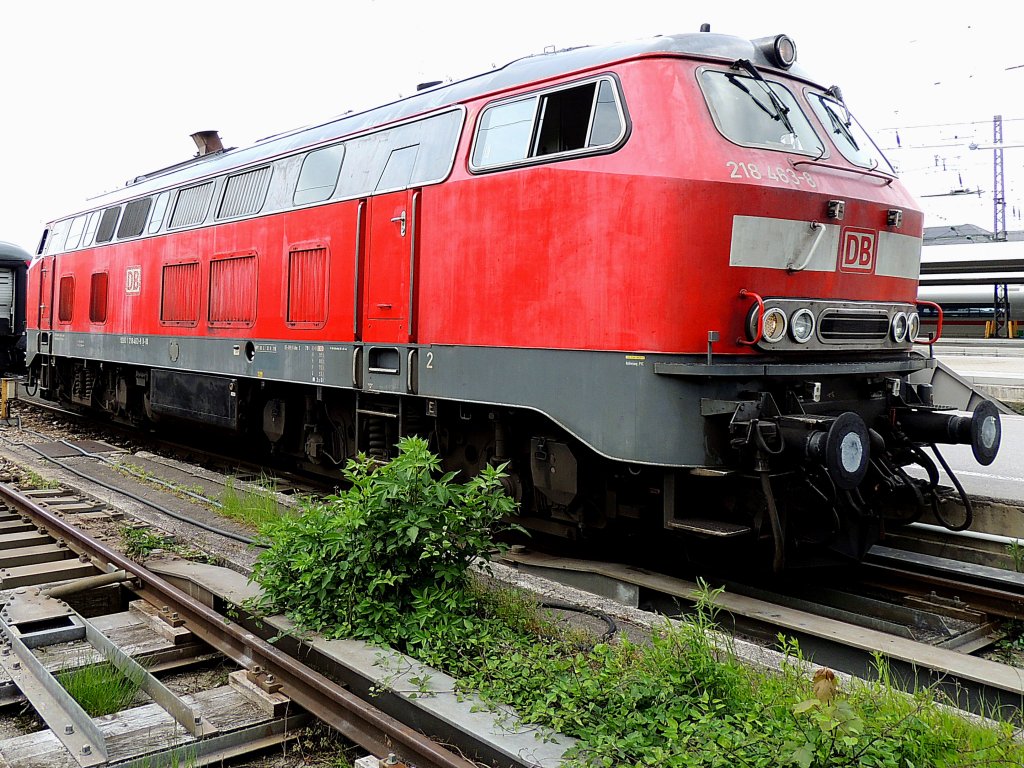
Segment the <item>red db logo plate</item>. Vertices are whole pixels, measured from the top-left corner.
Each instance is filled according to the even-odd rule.
[[[843,228],[840,240],[839,267],[840,271],[845,272],[873,273],[876,265],[877,243],[877,233],[872,230],[852,228]]]

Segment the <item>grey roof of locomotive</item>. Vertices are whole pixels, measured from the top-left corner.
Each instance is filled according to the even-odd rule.
[[[96,209],[234,169],[256,164],[303,149],[361,133],[374,128],[507,89],[579,71],[584,71],[643,56],[687,56],[730,61],[748,59],[761,70],[776,70],[756,42],[732,36],[702,32],[657,37],[602,46],[587,46],[528,56],[511,62],[499,68],[452,83],[436,86],[398,100],[357,113],[347,114],[318,125],[304,127],[266,138],[248,147],[221,151],[141,176],[127,186],[95,198],[85,210]],[[791,76],[810,82],[797,63],[787,72]]]

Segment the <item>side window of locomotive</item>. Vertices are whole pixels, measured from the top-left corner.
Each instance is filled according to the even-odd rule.
[[[809,100],[814,111],[830,136],[832,141],[843,156],[852,163],[865,168],[881,170],[895,175],[894,169],[864,129],[852,116],[846,107],[841,103],[821,94],[809,94]]]
[[[126,205],[117,233],[117,240],[125,239],[142,235],[152,202],[152,198],[148,197],[138,200],[133,200]]]
[[[205,220],[209,208],[213,190],[214,182],[210,181],[179,190],[169,222],[168,228],[178,228],[198,224]]]
[[[70,275],[61,276],[59,286],[58,311],[58,321],[65,323],[70,323],[73,317],[74,299],[74,277]]]
[[[624,126],[616,101],[614,88],[609,80],[603,80],[598,83],[590,83],[560,90],[542,96],[533,156],[540,156],[613,144],[620,138]]]
[[[88,247],[93,244],[95,235],[101,216],[101,211],[93,211],[88,217],[83,238],[81,243],[82,247]]]
[[[89,314],[91,323],[101,324],[106,322],[108,275],[107,271],[102,273],[93,273],[91,277]]]
[[[441,181],[450,173],[462,128],[465,112],[461,108],[426,118],[410,126],[414,131],[416,139],[403,141],[399,146],[408,146],[418,141],[419,147],[415,155],[415,162],[408,185],[422,185]]]
[[[527,158],[538,98],[534,97],[487,108],[481,115],[472,157],[472,165],[479,168],[488,167],[522,160]]]
[[[112,240],[119,215],[121,210],[120,206],[114,206],[104,210],[98,227],[95,242],[97,243],[105,243]]]
[[[45,244],[45,251],[47,255],[51,255],[61,252],[71,220],[65,220],[51,224],[48,237]]]
[[[170,197],[171,192],[165,191],[158,196],[153,207],[152,213],[147,230],[148,234],[153,234],[159,231],[161,227]]]
[[[624,121],[617,101],[615,88],[610,80],[601,80],[598,91],[587,147],[598,147],[611,145],[618,141],[624,130]]]
[[[592,106],[597,85],[592,83],[547,94],[541,97],[539,124],[532,154],[534,156],[541,156],[584,148],[586,144]]]
[[[411,179],[419,147],[419,144],[393,149],[375,187],[377,192],[395,189],[401,189],[407,187]]]
[[[360,136],[346,142],[346,155],[338,183],[336,195],[344,199],[442,181],[451,171],[465,113],[464,109],[457,108]]]
[[[824,146],[791,92],[779,83],[762,81],[730,71],[705,70],[700,73],[700,85],[716,125],[723,135],[733,143],[817,156],[824,155]]]
[[[331,197],[337,185],[345,153],[345,146],[340,144],[310,152],[304,159],[293,197],[293,205],[300,205],[324,201]]]
[[[271,166],[266,166],[228,177],[217,214],[218,219],[228,218],[257,213],[263,206],[271,176]]]
[[[82,215],[75,218],[71,223],[64,248],[65,251],[74,250],[79,246],[85,226],[87,215]]]
[[[481,113],[471,164],[475,170],[537,158],[613,147],[625,135],[626,121],[617,90],[611,78],[605,78],[550,90],[528,98],[488,107]]]

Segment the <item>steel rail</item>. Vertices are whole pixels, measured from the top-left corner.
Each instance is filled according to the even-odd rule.
[[[926,597],[937,589],[959,597],[967,607],[998,617],[1019,620],[1024,616],[1024,595],[1019,593],[939,575],[926,573],[909,567],[904,568],[876,563],[861,563],[858,567],[861,585],[902,592],[920,597]]]
[[[162,578],[53,515],[11,487],[0,483],[0,497],[31,516],[55,538],[63,538],[74,548],[101,562],[130,573],[141,584],[135,591],[155,605],[168,605],[183,618],[187,627],[199,638],[243,667],[258,665],[274,676],[281,686],[281,691],[297,704],[376,756],[392,753],[422,768],[476,768],[476,764],[451,751],[364,701],[334,681],[302,664],[201,602],[184,593]]]

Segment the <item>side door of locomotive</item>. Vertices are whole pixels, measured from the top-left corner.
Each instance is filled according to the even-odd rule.
[[[52,326],[54,285],[53,275],[55,268],[55,259],[54,255],[42,256],[40,268],[37,327],[41,330],[51,330]]]
[[[385,191],[368,198],[365,245],[362,270],[364,288],[360,322],[363,342],[400,344],[414,341],[415,264],[418,251],[420,189],[406,188],[415,162],[418,145],[393,149],[376,189],[404,187],[395,191]]]

